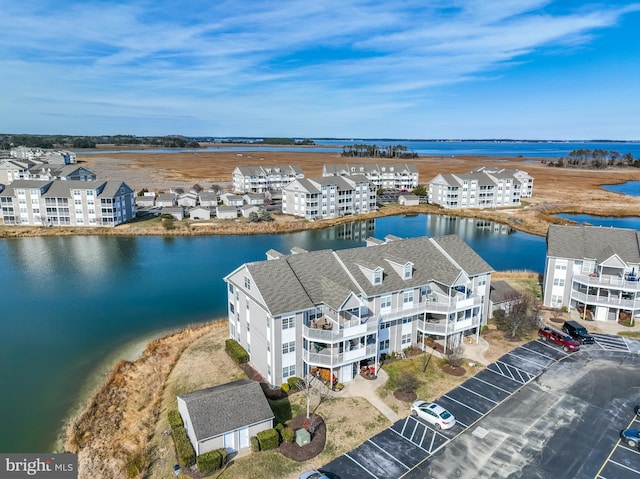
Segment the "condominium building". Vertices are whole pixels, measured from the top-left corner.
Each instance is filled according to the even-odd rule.
[[[246,349],[253,365],[272,384],[279,385],[292,376],[302,377],[313,371],[341,382],[349,382],[365,367],[379,364],[380,355],[399,352],[413,345],[424,347],[427,337],[444,340],[445,344],[458,343],[464,335],[478,334],[489,313],[489,296],[492,268],[455,234],[436,238],[423,237],[407,239],[388,236],[384,241],[370,238],[365,247],[337,251],[327,250],[308,252],[296,247],[288,256],[273,250],[267,252],[267,260],[243,264],[227,276],[229,335]]]
[[[352,214],[357,214],[376,211],[376,186],[365,177],[360,174],[347,177],[333,176],[329,177],[297,179],[285,186],[282,191],[282,213],[311,219],[334,218]]]
[[[239,166],[234,169],[232,174],[233,190],[239,193],[262,193],[281,190],[287,184],[296,179],[304,178],[304,175],[300,167],[295,165],[282,165],[278,166]]]
[[[524,197],[531,197],[533,189],[533,178],[525,172],[518,170],[481,167],[465,174],[439,174],[429,182],[428,193],[430,203],[437,204],[447,209],[466,208],[489,208],[515,206],[520,206],[520,199]]]
[[[126,183],[118,181],[40,180],[15,180],[0,193],[0,207],[4,225],[73,226],[115,226],[135,217],[134,191]]]
[[[11,148],[10,155],[14,158],[24,160],[34,160],[39,159],[52,164],[71,164],[77,162],[76,155],[74,152],[64,150],[50,149],[33,148],[22,146]]]
[[[323,176],[342,176],[363,175],[378,188],[388,189],[409,190],[416,188],[418,186],[419,176],[417,166],[413,164],[401,163],[392,163],[362,164],[325,164],[323,167]]]
[[[586,226],[572,226],[550,225],[547,234],[547,252],[544,276],[544,305],[555,308],[568,307],[575,308],[580,312],[581,316],[598,321],[613,321],[630,317],[640,321],[640,240],[640,231],[629,229]]]

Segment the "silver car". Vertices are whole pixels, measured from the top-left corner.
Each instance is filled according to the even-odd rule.
[[[416,416],[426,421],[435,426],[436,429],[449,429],[453,427],[456,422],[454,417],[451,413],[441,406],[435,403],[431,403],[424,401],[415,401],[411,407],[411,415]]]

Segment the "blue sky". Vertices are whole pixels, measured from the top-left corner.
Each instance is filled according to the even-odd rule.
[[[523,0],[396,1],[186,1],[0,0],[0,133],[100,134],[394,138],[640,139],[640,38],[640,4],[629,1],[588,2]]]

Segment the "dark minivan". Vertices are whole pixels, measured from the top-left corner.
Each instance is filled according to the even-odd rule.
[[[563,331],[582,344],[594,344],[594,338],[588,333],[587,329],[575,321],[565,321],[562,328]]]

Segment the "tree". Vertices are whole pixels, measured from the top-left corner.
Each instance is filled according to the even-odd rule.
[[[306,407],[306,418],[310,419],[310,406],[312,398],[316,395],[319,399],[319,404],[325,400],[329,393],[329,389],[321,386],[315,387],[316,378],[312,374],[307,374],[305,378],[303,379],[298,378],[295,382],[295,387],[303,393],[305,397]]]
[[[412,194],[423,197],[429,196],[427,190],[425,186],[422,185],[417,187],[412,190]]]
[[[516,339],[523,335],[531,332],[539,327],[540,323],[540,305],[530,294],[522,292],[514,291],[507,300],[507,306],[505,310],[503,318],[497,321],[498,327],[512,338]]]
[[[443,355],[446,362],[451,366],[455,368],[462,366],[464,359],[464,354],[465,350],[464,345],[460,340],[460,336],[456,336],[451,338],[450,343],[447,348]]]
[[[408,372],[404,372],[396,381],[396,385],[399,390],[406,393],[414,392],[419,385],[419,381],[417,377],[413,374]]]

